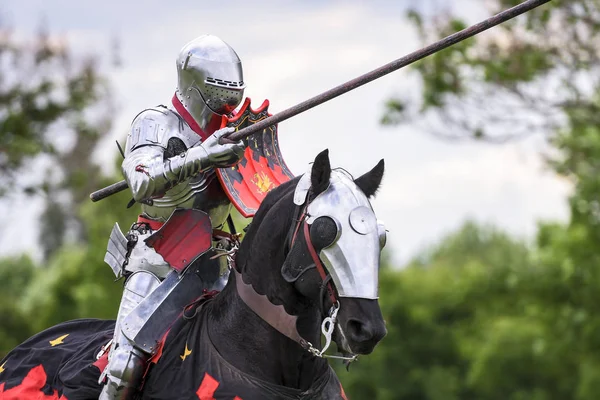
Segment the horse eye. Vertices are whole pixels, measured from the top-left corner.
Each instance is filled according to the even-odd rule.
[[[331,246],[335,242],[338,237],[338,225],[333,218],[326,216],[320,216],[311,224],[310,231],[310,238],[314,247],[318,250]]]
[[[378,229],[379,243],[380,248],[382,249],[385,247],[387,239],[387,233],[384,225],[382,222],[378,221],[377,225]]]

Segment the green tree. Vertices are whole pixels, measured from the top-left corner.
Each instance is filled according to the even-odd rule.
[[[388,329],[388,335],[370,356],[364,357],[350,367],[350,373],[339,371],[349,398],[439,400],[443,399],[514,400],[535,399],[539,400],[592,399],[597,398],[600,358],[593,349],[597,347],[596,328],[600,322],[597,297],[600,282],[587,281],[589,288],[583,289],[581,280],[565,254],[555,258],[564,246],[557,243],[569,236],[556,237],[555,227],[542,227],[539,240],[555,241],[552,246],[540,243],[540,249],[530,247],[493,228],[468,223],[458,231],[450,235],[401,270],[384,269],[380,283],[380,301]]]
[[[39,269],[24,294],[22,305],[23,312],[37,316],[33,324],[35,332],[66,320],[87,317],[115,319],[123,288],[122,281],[115,282],[115,278],[109,266],[103,261],[110,232],[115,222],[118,222],[122,229],[127,229],[136,218],[138,212],[133,208],[127,209],[126,207],[131,195],[125,191],[96,203],[88,202],[80,207],[79,214],[85,229],[86,243],[65,244],[51,257],[45,268]],[[99,184],[106,185],[114,182],[114,178],[104,178]]]
[[[0,289],[3,294],[0,310],[3,323],[0,332],[0,356],[35,332],[62,321],[82,317],[114,318],[122,291],[122,284],[115,281],[109,267],[103,262],[108,236],[115,221],[126,227],[134,220],[137,210],[125,208],[130,197],[122,193],[100,203],[90,203],[88,195],[91,191],[115,181],[116,177],[103,177],[91,157],[101,138],[110,129],[111,103],[109,85],[96,58],[71,54],[65,42],[43,30],[29,40],[18,39],[5,30],[0,32],[0,58],[2,69],[0,76],[0,179],[3,190],[0,196],[4,202],[24,194],[43,197],[46,206],[40,221],[42,226],[40,240],[44,253],[43,261],[38,265],[25,256],[0,260]],[[64,241],[67,233],[76,240]]]
[[[600,228],[599,178],[600,140],[598,125],[600,2],[596,0],[555,0],[520,18],[420,62],[414,69],[422,84],[419,99],[390,99],[383,123],[434,121],[424,126],[432,133],[448,139],[474,138],[498,143],[536,133],[544,133],[555,150],[549,158],[549,166],[572,182],[574,190],[569,200],[571,216],[567,224],[544,223],[540,225],[535,248],[529,250],[526,264],[507,260],[506,267],[490,267],[496,259],[523,251],[505,247],[480,249],[467,228],[461,249],[451,236],[438,248],[417,260],[409,269],[398,273],[398,283],[411,282],[397,291],[398,309],[421,310],[430,325],[438,326],[435,299],[447,291],[466,302],[445,301],[452,314],[462,310],[464,318],[443,329],[444,351],[453,348],[452,375],[444,380],[450,387],[441,398],[512,399],[595,399],[600,389],[600,359],[597,354],[600,292]],[[443,12],[426,14],[413,10],[409,15],[425,42],[449,34],[468,25],[462,16]],[[413,376],[421,371],[422,359],[435,358],[439,348],[422,346],[425,350],[403,373]],[[495,0],[486,3],[493,12],[519,3],[512,0]],[[396,398],[439,398],[427,392],[424,385],[411,395]],[[417,309],[411,296],[416,290],[429,303]],[[419,335],[405,327],[405,340],[420,340]],[[435,369],[423,375],[431,379],[439,375],[439,361]],[[523,265],[514,270],[510,265]],[[482,3],[472,1],[475,8]]]
[[[28,257],[24,256],[19,257],[9,258],[0,260],[0,292],[2,295],[2,301],[0,301],[0,320],[3,322],[0,325],[0,360],[11,349],[34,332],[27,316],[19,305],[22,298],[22,292],[30,283],[33,278],[35,271],[35,266],[32,260]]]
[[[494,310],[495,314],[504,313],[508,307],[502,300],[515,286],[514,274],[526,268],[529,262],[529,252],[526,246],[491,228],[468,223],[459,231],[447,237],[401,270],[385,268],[380,279],[380,302],[388,328],[388,335],[370,356],[364,358],[351,367],[350,373],[339,373],[350,398],[393,399],[423,399],[432,400],[469,398],[472,394],[467,382],[469,371],[469,351],[478,339],[480,320],[488,317],[484,309]]]
[[[571,114],[576,113],[579,121],[591,126],[599,124],[598,100],[600,59],[600,2],[596,0],[554,0],[526,14],[416,63],[413,69],[422,84],[419,98],[395,98],[389,100],[383,120],[386,125],[409,121],[421,124],[430,132],[447,139],[473,138],[495,142],[501,142],[537,133],[554,134],[560,128],[574,129]],[[466,27],[468,23],[462,15],[448,12],[445,2],[438,2],[440,12],[424,13],[415,8],[408,14],[424,45]],[[494,0],[484,3],[472,0],[472,8],[485,7],[489,15],[518,4],[520,0]]]
[[[42,29],[34,38],[27,40],[18,40],[6,29],[0,30],[0,60],[2,67],[0,81],[0,197],[27,195],[43,197],[45,204],[45,209],[42,215],[40,240],[46,260],[62,244],[67,233],[85,243],[84,233],[77,212],[77,205],[86,199],[89,192],[98,185],[99,174],[98,167],[92,163],[90,156],[102,136],[110,130],[111,103],[109,87],[99,68],[97,60],[92,57],[73,56],[64,41]]]

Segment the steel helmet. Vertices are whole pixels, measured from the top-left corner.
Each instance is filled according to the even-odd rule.
[[[191,41],[182,48],[177,59],[178,82],[176,96],[202,130],[210,132],[217,128],[214,122],[220,121],[222,115],[228,115],[241,103],[245,87],[241,61],[239,57],[232,47],[214,35],[203,35]]]

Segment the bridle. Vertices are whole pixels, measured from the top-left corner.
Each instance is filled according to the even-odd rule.
[[[305,203],[297,205],[294,215],[295,224],[291,226],[286,243],[286,257],[295,244],[300,230],[304,236],[306,245],[316,268],[322,280],[319,296],[319,307],[324,318],[321,323],[321,332],[325,337],[325,346],[320,350],[300,336],[296,327],[297,317],[287,313],[282,305],[274,305],[268,300],[267,296],[258,294],[251,285],[244,282],[242,276],[235,267],[232,268],[235,273],[237,290],[240,297],[248,307],[252,309],[257,315],[279,332],[298,343],[306,350],[315,356],[322,358],[331,358],[344,360],[349,363],[357,359],[358,355],[342,356],[324,354],[332,342],[332,337],[337,321],[337,315],[341,307],[330,275],[325,268],[316,251],[310,236],[310,226],[306,221],[309,216],[307,211],[311,196],[307,194]],[[325,290],[327,290],[332,305],[325,314],[325,308],[324,301]]]
[[[316,268],[322,280],[321,289],[319,297],[319,307],[323,316],[324,314],[324,291],[327,290],[332,306],[339,303],[336,292],[331,282],[332,278],[323,265],[312,242],[310,234],[310,226],[306,221],[309,216],[307,210],[310,203],[307,199],[305,204],[297,206],[295,211],[293,220],[297,222],[290,232],[286,241],[288,251],[293,247],[298,237],[297,236],[301,226],[303,226],[302,230],[309,253]],[[310,190],[306,199],[310,198]]]

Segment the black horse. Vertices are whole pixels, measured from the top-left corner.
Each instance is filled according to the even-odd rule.
[[[237,253],[229,280],[223,291],[214,296],[207,295],[186,309],[162,340],[145,376],[140,399],[225,399],[229,400],[276,399],[346,399],[344,392],[334,372],[315,345],[320,343],[322,332],[336,343],[340,352],[349,358],[354,354],[369,354],[387,332],[376,296],[354,297],[347,295],[362,285],[366,287],[372,283],[353,278],[353,274],[322,261],[325,249],[337,248],[342,259],[350,254],[334,244],[346,237],[332,218],[322,217],[310,222],[309,205],[327,191],[334,199],[344,193],[335,193],[328,152],[324,151],[317,156],[307,179],[297,178],[273,190],[262,203]],[[101,389],[97,382],[107,357],[101,350],[113,333],[114,321],[76,320],[58,325],[36,335],[13,350],[0,364],[0,399],[97,399]],[[352,244],[375,261],[361,267],[373,278],[376,292],[380,245],[359,241],[371,235],[370,208],[367,198],[373,196],[380,185],[384,168],[382,160],[375,168],[356,180],[348,179],[363,206],[348,216],[358,239]],[[356,200],[346,199],[341,203],[351,203]],[[333,170],[333,174],[341,175],[339,170]]]

